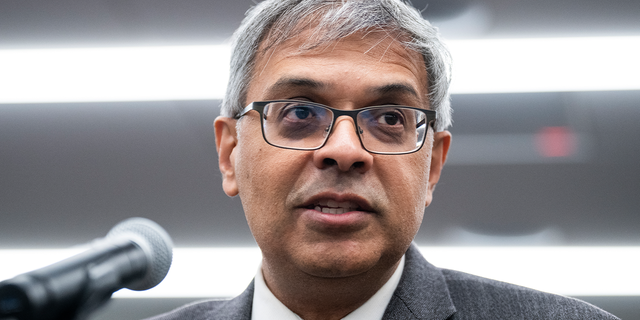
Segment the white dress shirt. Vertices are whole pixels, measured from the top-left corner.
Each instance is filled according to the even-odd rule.
[[[302,318],[295,314],[276,298],[267,286],[264,280],[261,268],[261,265],[255,277],[254,286],[254,292],[252,308],[252,320],[271,320],[275,319],[284,320],[301,320]],[[341,320],[371,320],[382,319],[387,306],[391,299],[394,292],[397,287],[401,277],[405,261],[405,257],[403,256],[397,268],[391,277],[370,299],[357,309],[356,309]]]

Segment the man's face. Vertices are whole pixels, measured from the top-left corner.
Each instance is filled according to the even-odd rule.
[[[216,131],[224,191],[231,196],[240,195],[250,228],[263,253],[265,266],[321,277],[346,277],[393,266],[407,249],[419,228],[423,217],[424,207],[428,205],[448,149],[449,135],[446,131],[435,134],[430,130],[424,147],[417,152],[405,155],[378,155],[369,153],[361,147],[352,118],[339,117],[325,146],[315,151],[288,150],[270,146],[263,140],[258,112],[250,112],[238,121],[227,118],[216,119]],[[396,42],[377,33],[354,35],[319,49],[300,51],[301,42],[291,40],[258,57],[254,77],[250,84],[246,104],[255,101],[283,99],[309,100],[339,109],[351,110],[368,106],[393,104],[428,108],[426,74],[422,57],[414,52],[409,52]],[[433,152],[431,142],[435,137],[435,148]]]

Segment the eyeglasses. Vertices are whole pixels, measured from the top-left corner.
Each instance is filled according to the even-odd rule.
[[[362,146],[368,152],[378,154],[405,154],[418,151],[424,143],[428,125],[433,126],[436,118],[436,111],[405,106],[391,105],[364,107],[356,110],[342,110],[311,102],[291,100],[275,100],[271,101],[259,101],[251,103],[243,110],[238,119],[253,110],[260,113],[263,138],[270,145],[286,149],[305,150],[314,150],[322,148],[326,142],[338,117],[345,116],[351,117],[356,125],[356,130]]]

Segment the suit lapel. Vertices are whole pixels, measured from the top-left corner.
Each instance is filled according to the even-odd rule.
[[[384,314],[383,319],[388,320],[422,319],[429,320],[443,320],[448,318],[456,312],[456,310],[450,297],[448,288],[443,275],[440,270],[427,262],[420,253],[415,244],[412,244],[405,255],[405,265],[400,282]]]
[[[215,310],[215,314],[212,314],[212,319],[245,320],[251,320],[252,304],[253,300],[254,288],[254,281],[252,281],[244,292],[240,295],[226,302]]]

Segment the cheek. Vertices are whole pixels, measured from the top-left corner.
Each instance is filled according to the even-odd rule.
[[[411,164],[413,171],[415,187],[414,189],[416,194],[415,210],[419,213],[421,220],[424,213],[428,196],[429,185],[430,159],[431,161],[430,153],[421,150],[421,152],[417,153],[415,158],[412,159]]]
[[[236,160],[237,179],[239,194],[249,226],[257,240],[263,239],[278,238],[274,235],[282,234],[287,221],[287,209],[285,201],[295,186],[305,163],[304,152],[280,149],[269,145],[264,142],[261,135],[257,132],[259,140],[248,138],[246,134],[239,142],[237,146],[238,154]],[[256,133],[251,134],[256,138]]]
[[[429,158],[426,153],[419,152],[413,154],[401,156],[392,156],[399,158],[393,159],[393,163],[383,166],[386,168],[383,173],[387,178],[385,184],[393,185],[395,188],[385,188],[391,193],[389,197],[397,197],[394,199],[399,199],[404,198],[414,200],[406,203],[408,205],[420,200],[426,196],[429,174]]]
[[[281,198],[276,196],[278,185],[274,183],[274,179],[278,179],[279,175],[274,172],[277,170],[271,170],[270,163],[265,160],[264,152],[259,148],[253,149],[245,143],[242,147],[239,143],[240,149],[249,149],[250,152],[240,152],[237,163],[238,173],[238,186],[239,194],[248,224],[256,240],[260,240],[260,238],[268,238],[270,233],[275,231],[271,225],[275,223],[276,217],[266,215],[277,211],[279,204],[274,202]]]
[[[429,158],[428,153],[422,150],[413,154],[402,156],[392,156],[395,157],[387,160],[393,162],[381,167],[387,168],[381,174],[388,178],[383,180],[383,185],[391,186],[384,189],[394,208],[391,208],[396,220],[395,224],[409,234],[414,235],[419,228],[423,218],[425,205],[427,197],[429,170]]]
[[[277,177],[280,171],[281,164],[277,162],[277,157],[273,157],[273,153],[275,148],[269,145],[263,140],[259,120],[250,117],[243,120],[246,121],[237,127],[238,137],[238,142],[236,149],[237,153],[235,166],[239,192],[241,199],[251,200],[258,200],[273,190],[271,182]],[[261,201],[245,201],[249,204],[254,203],[258,203]]]

